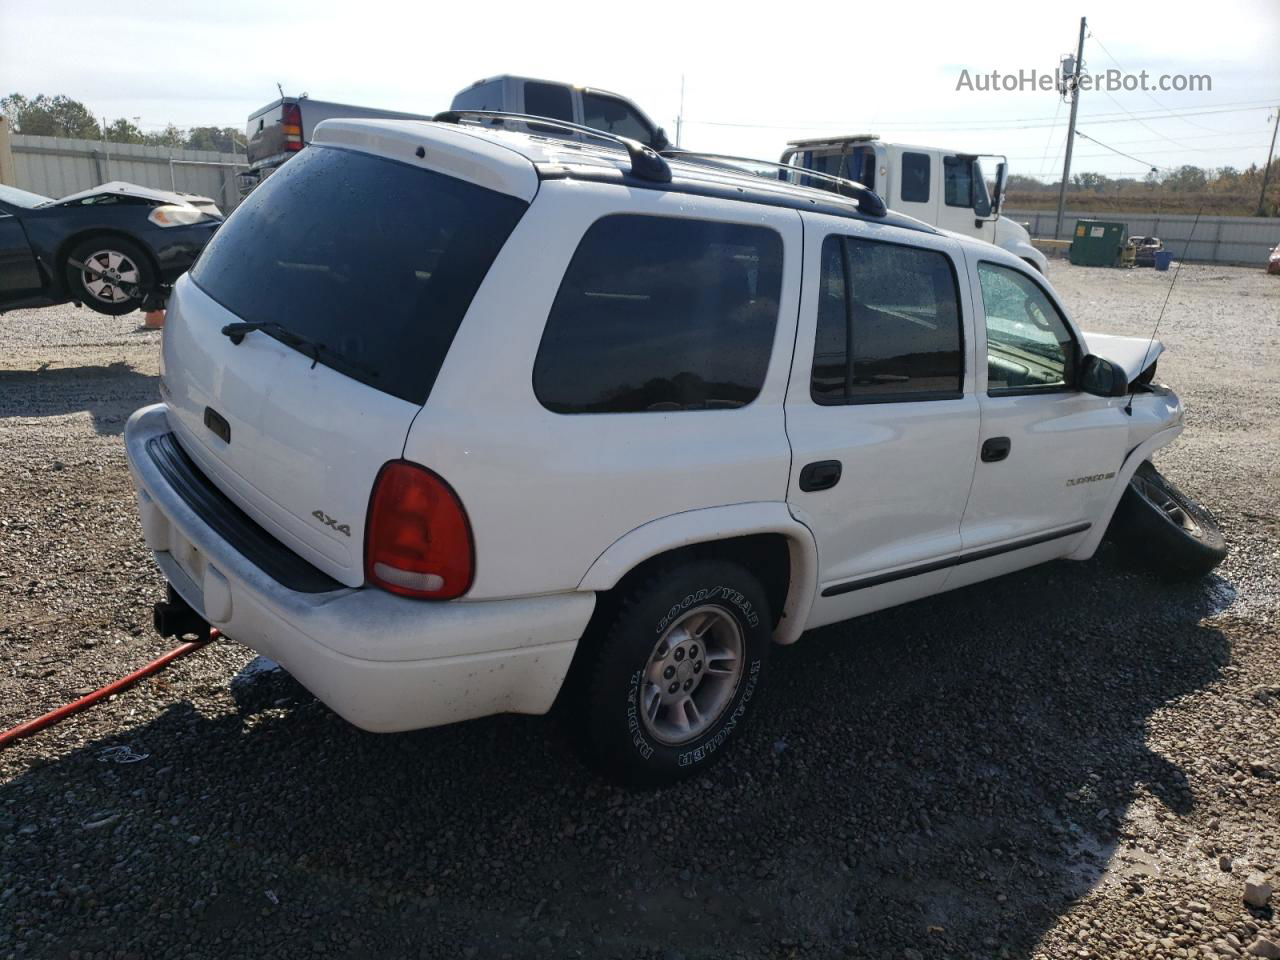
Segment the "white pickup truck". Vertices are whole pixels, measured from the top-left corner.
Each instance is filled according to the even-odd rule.
[[[858,135],[790,141],[781,162],[860,182],[878,193],[890,208],[930,224],[1000,246],[1044,274],[1047,266],[1046,256],[1031,244],[1028,231],[1015,221],[1001,215],[1008,169],[1007,162],[1003,156],[979,155],[944,149],[886,142],[873,135]],[[994,162],[994,179],[989,187],[981,164],[984,159]]]
[[[1056,559],[1088,560],[1109,532],[1166,574],[1206,574],[1226,551],[1213,517],[1162,479],[1146,459],[1184,429],[1179,398],[1153,379],[1159,343],[1080,332],[1051,288],[1022,258],[893,213],[856,183],[834,193],[752,175],[690,153],[669,161],[637,141],[527,135],[460,112],[446,122],[335,119],[235,211],[173,291],[163,338],[160,403],[136,412],[124,434],[147,542],[172,589],[155,613],[162,634],[214,628],[282,664],[325,703],[361,728],[389,733],[502,712],[546,713],[559,698],[590,759],[606,774],[631,783],[664,783],[702,770],[737,740],[765,679],[770,650],[814,628]]]

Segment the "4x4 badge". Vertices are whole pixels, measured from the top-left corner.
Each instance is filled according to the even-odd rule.
[[[347,536],[350,537],[350,527],[346,524],[338,524],[335,519],[329,516],[321,510],[315,510],[311,515],[326,525]]]

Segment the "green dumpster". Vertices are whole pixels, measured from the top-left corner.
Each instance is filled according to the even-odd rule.
[[[1105,266],[1115,266],[1119,264],[1122,251],[1128,239],[1127,223],[1082,219],[1077,221],[1069,253],[1069,260],[1074,265]]]

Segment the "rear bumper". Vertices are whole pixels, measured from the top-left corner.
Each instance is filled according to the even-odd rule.
[[[416,729],[502,712],[545,713],[551,706],[566,674],[578,640],[594,609],[595,595],[589,591],[497,601],[433,603],[410,600],[377,589],[340,587],[328,592],[301,592],[284,587],[224,538],[174,486],[153,458],[150,442],[171,433],[164,403],[137,410],[125,428],[126,451],[138,499],[145,539],[171,586],[207,621],[229,637],[282,664],[319,699],[359,728],[382,732]]]

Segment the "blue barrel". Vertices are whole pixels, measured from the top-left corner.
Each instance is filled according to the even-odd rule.
[[[1172,252],[1165,250],[1161,250],[1154,253],[1154,268],[1158,271],[1167,271],[1173,258]]]

